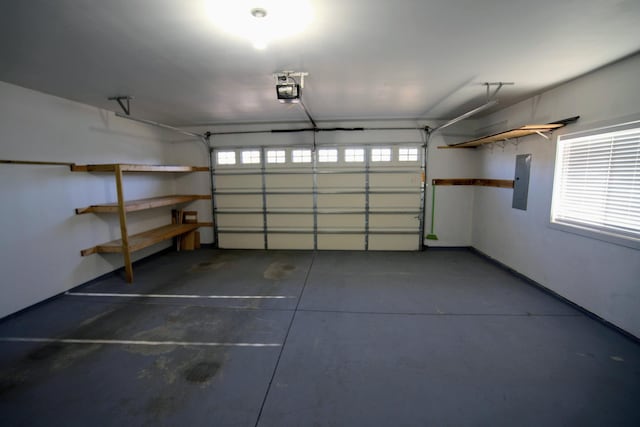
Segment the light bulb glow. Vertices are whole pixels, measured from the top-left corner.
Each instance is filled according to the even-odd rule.
[[[214,25],[223,32],[235,36],[244,38],[250,41],[256,49],[264,49],[270,42],[294,36],[304,31],[313,21],[314,14],[309,0],[298,0],[294,2],[290,0],[208,0],[208,11]],[[261,9],[267,12],[265,16],[257,16],[253,11]]]

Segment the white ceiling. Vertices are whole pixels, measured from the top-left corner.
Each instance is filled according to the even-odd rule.
[[[290,40],[272,43],[265,51],[255,50],[248,41],[223,34],[211,24],[205,0],[19,0],[0,3],[0,80],[115,111],[120,109],[108,96],[133,95],[132,115],[175,125],[305,120],[301,107],[277,103],[272,73],[285,69],[309,72],[304,91],[305,103],[316,120],[451,118],[483,103],[486,95],[481,82],[516,82],[500,91],[501,108],[624,57],[640,51],[640,0],[312,0],[316,18],[307,32]]]

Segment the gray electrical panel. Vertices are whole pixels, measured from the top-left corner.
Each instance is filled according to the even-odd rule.
[[[528,192],[532,154],[524,154],[516,156],[515,178],[512,206],[513,209],[527,210]]]

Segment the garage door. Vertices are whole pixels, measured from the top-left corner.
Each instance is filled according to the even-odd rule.
[[[308,147],[293,147],[219,148],[212,152],[215,215],[214,230],[216,240],[220,248],[352,250],[419,250],[422,243],[424,193],[423,184],[424,170],[423,151],[420,146],[403,144],[383,146],[320,146],[315,151]]]

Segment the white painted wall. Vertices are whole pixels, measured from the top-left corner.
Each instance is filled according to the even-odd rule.
[[[471,234],[473,198],[473,187],[442,187],[438,190],[436,204],[436,233],[440,239],[425,241],[430,246],[471,246]],[[429,144],[427,182],[434,178],[476,178],[477,158],[474,153],[449,150],[438,150],[435,146],[445,144],[445,139],[451,140],[451,137],[435,134]],[[424,133],[417,130],[372,130],[353,132],[320,132],[316,134],[317,144],[336,144],[345,145],[397,143],[423,143]],[[237,146],[254,146],[270,145],[277,146],[312,145],[312,135],[309,131],[303,133],[275,133],[214,136],[213,143],[214,147]],[[206,161],[204,147],[185,141],[173,144],[171,159],[174,163],[200,164]],[[232,125],[190,128],[189,130],[202,133],[207,131],[220,132],[300,128],[308,126],[302,122],[292,124],[272,124]],[[416,127],[425,125],[410,121],[384,121],[368,122],[344,122],[322,123],[320,127],[366,127],[370,128],[387,127]],[[178,192],[208,192],[209,182],[198,176],[185,176],[178,179]],[[213,238],[211,230],[201,228],[202,242],[212,242]],[[427,233],[430,225],[431,193],[430,187],[427,194]],[[210,203],[203,201],[198,203],[201,214],[210,215]],[[461,126],[456,132],[465,132],[465,127]]]
[[[74,208],[116,200],[115,181],[112,174],[73,173],[65,166],[32,166],[0,164],[0,185],[2,200],[0,207],[0,270],[2,274],[2,295],[0,299],[0,318],[123,266],[121,255],[95,255],[80,257],[80,250],[120,237],[118,221],[115,216],[90,214],[74,215]],[[0,82],[0,159],[72,162],[79,164],[125,162],[160,164],[167,160],[168,134],[148,126],[117,118],[112,113],[92,107]],[[125,179],[125,198],[136,198],[170,194],[176,189],[172,176],[128,175]],[[167,208],[129,214],[129,228],[134,232],[171,222]],[[134,254],[136,260],[166,246],[162,244]]]
[[[533,123],[545,123],[577,115],[581,116],[579,122],[557,131],[549,143],[538,136],[525,137],[517,147],[510,145],[504,148],[484,149],[477,153],[480,161],[480,177],[514,179],[515,155],[529,153],[533,155],[527,212],[511,209],[512,191],[492,188],[476,188],[473,221],[473,246],[483,252],[636,336],[640,337],[640,251],[550,228],[549,223],[556,144],[556,137],[561,134],[625,121],[640,114],[640,55],[636,55],[489,116],[483,133],[491,133]]]

